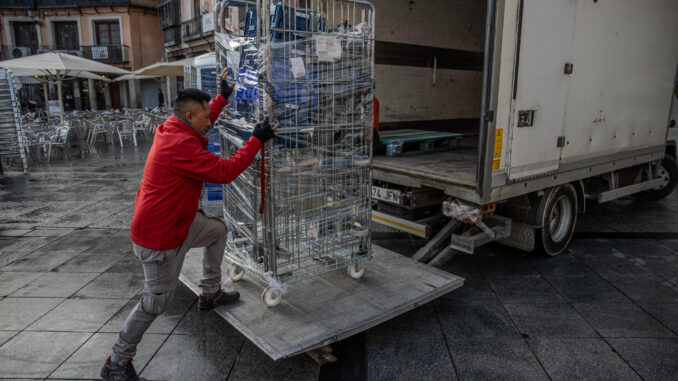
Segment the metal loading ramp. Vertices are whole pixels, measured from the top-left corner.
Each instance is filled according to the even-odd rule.
[[[423,264],[373,244],[373,259],[367,262],[365,275],[359,280],[350,278],[345,271],[336,271],[328,274],[288,285],[288,292],[277,307],[267,308],[262,301],[262,287],[246,277],[234,283],[226,279],[225,288],[239,290],[242,299],[234,305],[214,310],[275,361],[319,348],[361,332],[413,309],[463,285],[463,278]],[[199,295],[198,285],[202,269],[202,249],[192,249],[187,254],[180,279],[192,291]],[[226,275],[226,266],[222,270]]]

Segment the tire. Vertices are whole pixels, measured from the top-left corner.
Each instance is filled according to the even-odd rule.
[[[565,184],[555,187],[551,192],[546,195],[544,206],[540,211],[539,220],[542,227],[536,230],[535,245],[538,252],[550,256],[555,256],[563,252],[568,246],[573,234],[577,220],[578,204],[578,198],[575,188],[570,184]]]
[[[672,193],[678,183],[678,166],[675,160],[669,156],[665,156],[660,164],[659,173],[661,177],[665,178],[665,182],[659,188],[646,191],[634,195],[635,198],[645,201],[658,201],[666,197]]]

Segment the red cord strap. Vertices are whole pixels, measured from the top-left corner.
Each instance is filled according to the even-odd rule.
[[[260,186],[261,190],[261,201],[260,205],[259,214],[263,214],[265,205],[265,149],[263,144],[262,143],[261,152],[261,182]]]

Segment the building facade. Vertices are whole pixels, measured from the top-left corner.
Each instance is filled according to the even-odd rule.
[[[163,37],[166,61],[171,61],[198,56],[210,52],[214,52],[214,8],[217,0],[158,0],[158,11]],[[183,77],[169,77],[167,87],[169,99],[173,99],[178,89],[184,88]]]
[[[52,51],[65,52],[130,70],[134,70],[157,62],[165,55],[162,32],[159,27],[158,2],[153,0],[99,0],[0,0],[0,60],[10,59]],[[65,109],[105,109],[127,107],[156,106],[157,83],[151,80],[103,83],[103,81],[74,80],[64,85]]]
[[[159,0],[158,8],[166,55],[169,61],[200,55],[214,50],[214,39],[213,35],[214,25],[214,19],[213,12],[216,0]]]

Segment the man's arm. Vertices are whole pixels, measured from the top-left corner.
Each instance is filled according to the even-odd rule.
[[[224,159],[209,152],[194,144],[187,144],[183,146],[187,149],[172,157],[170,170],[175,173],[183,177],[205,182],[218,183],[229,183],[239,176],[253,161],[257,153],[261,149],[262,143],[255,137],[251,137],[245,143],[234,155],[228,158]]]
[[[225,67],[220,75],[221,79],[220,84],[220,92],[210,103],[210,122],[212,126],[221,113],[224,107],[228,104],[228,100],[227,100],[233,91],[235,84],[229,85],[226,80],[228,71]]]
[[[223,159],[207,151],[195,144],[180,144],[182,151],[171,158],[171,171],[186,178],[214,183],[229,183],[239,176],[253,161],[257,153],[265,143],[274,138],[277,134],[278,125],[272,126],[267,122],[260,122],[253,130],[252,135],[235,154],[227,159]]]
[[[216,120],[217,120],[223,109],[228,103],[228,101],[222,94],[218,94],[209,104],[210,110],[210,124],[214,124]]]

